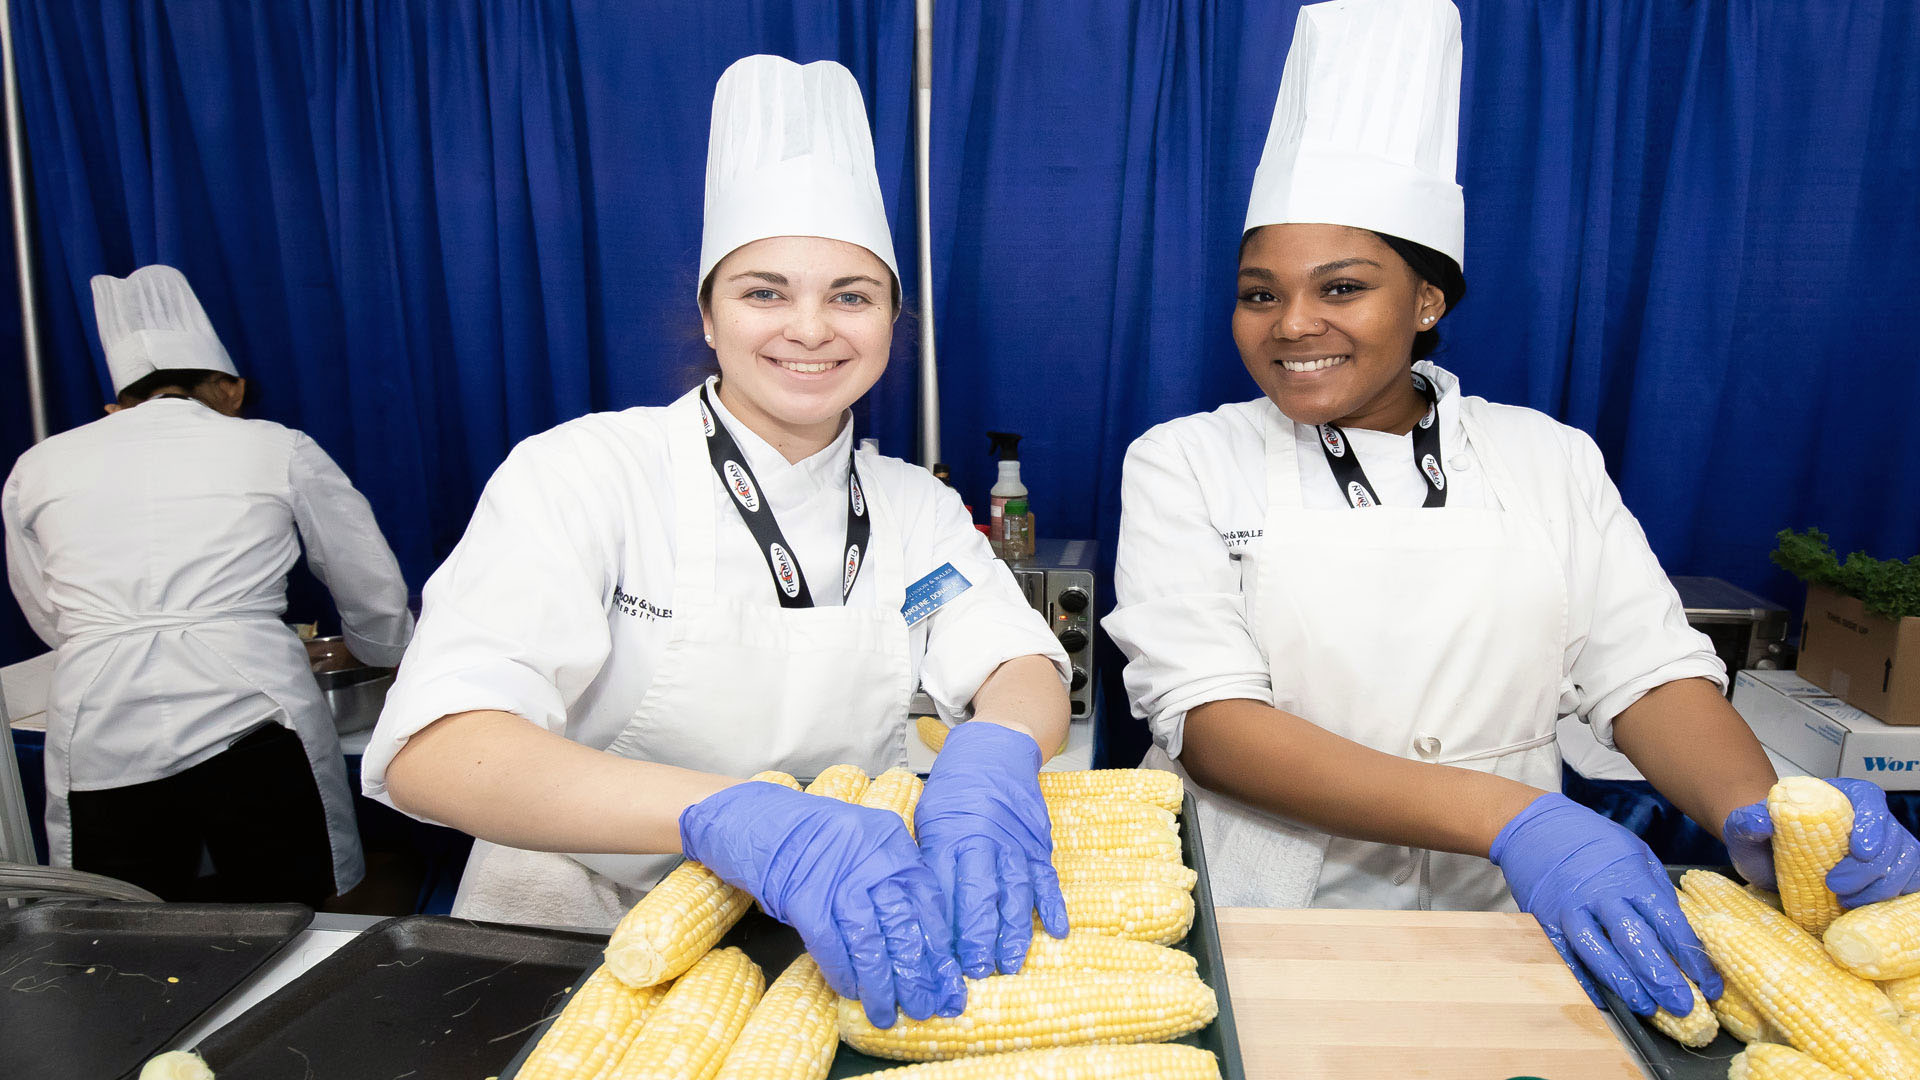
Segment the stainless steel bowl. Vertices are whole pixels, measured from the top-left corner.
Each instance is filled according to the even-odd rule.
[[[375,725],[393,681],[393,670],[384,668],[357,667],[343,670],[315,673],[339,734],[347,734],[370,729]]]

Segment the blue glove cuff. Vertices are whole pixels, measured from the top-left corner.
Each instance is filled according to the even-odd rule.
[[[1496,836],[1489,850],[1489,860],[1497,867],[1501,865],[1503,856],[1518,831],[1542,816],[1559,813],[1569,809],[1579,811],[1585,809],[1560,793],[1543,793],[1507,822]]]
[[[1036,741],[1024,732],[998,724],[976,720],[960,724],[950,732],[933,767],[938,771],[941,758],[956,762],[978,763],[989,761],[1000,763],[1010,769],[1032,774],[1037,772],[1041,764],[1042,751]]]

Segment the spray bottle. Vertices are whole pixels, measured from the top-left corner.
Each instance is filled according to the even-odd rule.
[[[1021,481],[1018,454],[1020,435],[1006,432],[988,432],[991,451],[998,460],[998,477],[990,492],[990,516],[988,533],[990,545],[997,557],[1010,561],[1031,557],[1030,541],[1022,538],[1031,538],[1031,516],[1024,512],[1028,491]],[[1021,504],[1016,517],[1009,516],[1008,503],[1017,499]]]

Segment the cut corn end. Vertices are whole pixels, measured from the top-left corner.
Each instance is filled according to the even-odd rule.
[[[1770,791],[1766,804],[1774,825],[1773,856],[1783,910],[1793,921],[1814,935],[1821,935],[1842,910],[1836,897],[1826,885],[1826,874],[1847,854],[1853,822],[1852,804],[1845,795],[1826,781],[1811,777],[1797,776],[1780,780]]]

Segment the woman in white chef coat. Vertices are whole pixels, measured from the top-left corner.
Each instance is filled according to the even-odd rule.
[[[1639,1012],[1688,1010],[1689,994],[1667,954],[1713,998],[1721,984],[1677,909],[1661,867],[1637,836],[1561,796],[1555,718],[1578,714],[1697,822],[1727,839],[1744,874],[1772,881],[1761,801],[1776,778],[1761,748],[1722,695],[1726,676],[1707,639],[1688,627],[1681,605],[1587,436],[1536,412],[1465,396],[1455,375],[1424,360],[1443,316],[1462,297],[1463,201],[1454,174],[1461,50],[1459,16],[1447,0],[1350,0],[1302,8],[1246,220],[1232,329],[1244,363],[1265,396],[1157,426],[1134,443],[1126,458],[1114,612],[1104,624],[1126,654],[1128,695],[1156,738],[1147,763],[1184,772],[1195,788],[1217,901],[1227,905],[1525,909],[1536,915],[1584,985],[1608,984]],[[1912,888],[1912,841],[1867,790],[1849,792],[1898,856],[1851,859],[1854,903]]]
[[[364,863],[334,724],[298,638],[283,622],[286,575],[305,547],[309,566],[332,591],[352,654],[373,666],[396,665],[412,631],[406,585],[365,500],[332,460],[305,434],[271,422],[238,418],[245,386],[183,275],[172,267],[152,264],[123,279],[102,275],[92,280],[99,333],[117,397],[102,419],[50,438],[19,457],[1,496],[10,584],[31,626],[57,653],[48,701],[46,822],[52,863],[132,881],[169,900],[294,901],[316,904],[359,883]],[[216,873],[198,880],[204,849]]]
[[[917,1016],[957,1006],[954,955],[972,976],[1019,966],[1037,906],[1054,933],[1065,932],[1036,770],[1066,732],[1065,655],[971,523],[957,496],[916,465],[855,450],[849,408],[883,373],[899,299],[899,280],[859,88],[844,67],[755,55],[730,66],[715,89],[698,306],[721,372],[671,405],[584,416],[520,444],[490,480],[461,543],[427,584],[421,628],[365,756],[364,791],[405,811],[457,826],[479,837],[453,911],[493,921],[609,926],[684,853],[754,894],[769,912],[796,924],[837,991],[863,997],[878,1023],[893,1018],[886,972],[858,971],[863,948],[849,925],[874,922],[865,894],[901,887],[940,909],[901,916],[926,932],[918,946],[910,927],[865,951],[904,981],[937,982],[934,999],[900,989],[900,1006]],[[906,762],[908,700],[917,682],[959,726],[935,765],[918,812],[920,855],[897,817],[740,779],[769,768],[804,777],[847,761],[874,773]],[[776,857],[802,868],[770,871]]]

